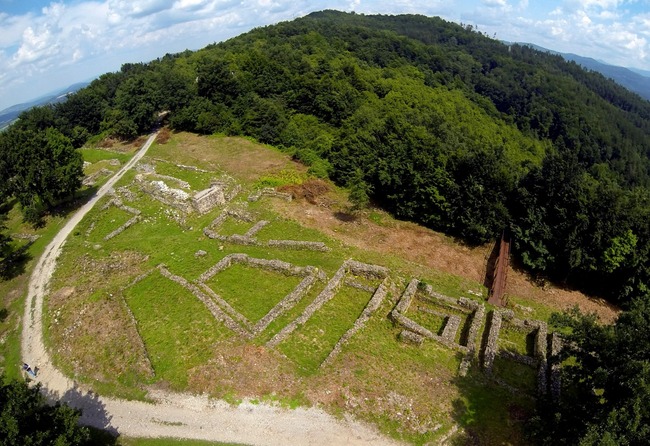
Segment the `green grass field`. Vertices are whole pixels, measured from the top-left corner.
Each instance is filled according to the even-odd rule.
[[[67,374],[102,393],[144,399],[147,386],[228,396],[234,402],[246,396],[261,401],[292,401],[317,406],[338,415],[348,412],[377,425],[383,433],[413,444],[435,444],[456,425],[482,444],[525,444],[520,421],[511,414],[530,411],[532,399],[510,393],[482,375],[476,356],[467,377],[457,376],[462,354],[427,339],[420,347],[399,341],[400,328],[387,317],[410,279],[416,277],[447,296],[484,299],[468,294],[468,290],[486,292],[479,282],[433,269],[387,251],[364,249],[343,242],[344,238],[301,225],[276,207],[272,197],[249,203],[246,196],[256,187],[300,183],[307,178],[304,170],[278,151],[241,139],[177,134],[166,144],[154,144],[143,162],[155,166],[157,173],[189,182],[192,193],[209,186],[212,179],[230,176],[244,188],[234,202],[203,215],[185,213],[151,198],[134,181],[137,172],[128,172],[115,189],[128,188],[121,201],[141,211],[141,221],[106,242],[103,238],[133,216],[113,206],[100,209],[111,198],[105,197],[83,220],[65,244],[45,305],[46,341],[58,366]],[[155,268],[161,264],[191,284],[227,254],[244,253],[256,258],[277,259],[299,266],[313,266],[326,274],[327,280],[317,282],[305,296],[251,340],[243,339],[217,320],[191,291],[161,275]],[[390,268],[391,290],[381,306],[326,367],[320,366],[344,333],[352,327],[373,293],[343,284],[333,298],[275,348],[265,348],[266,342],[300,315],[318,295],[346,258]],[[247,319],[256,323],[303,279],[237,263],[209,279],[207,285]],[[45,227],[35,230],[23,226],[16,210],[11,211],[8,222],[9,232],[31,232],[43,235],[29,249],[23,273],[0,283],[5,312],[0,321],[2,364],[10,377],[19,375],[12,364],[20,363],[19,340],[24,292],[31,264],[65,220],[65,216],[51,218]],[[322,241],[331,249],[327,252],[238,245],[205,237],[203,230],[228,206],[247,209],[258,220],[271,222],[255,235],[261,242],[272,239]],[[509,385],[534,395],[536,370],[497,358],[494,372]],[[529,354],[531,341],[525,334],[503,328],[499,346]],[[98,167],[112,158],[124,163],[130,156],[96,149],[83,149],[84,158]],[[407,315],[438,334],[443,329],[445,318],[411,309]],[[216,231],[224,235],[243,234],[254,224],[228,218]],[[169,440],[119,439],[121,445],[215,444]],[[552,311],[543,305],[523,299],[512,299],[533,309],[530,318],[547,318]],[[389,215],[373,211],[368,219],[389,228],[396,224]],[[375,288],[379,280],[349,276],[360,285]],[[264,381],[264,386],[237,387],[235,380]],[[341,235],[365,221],[340,222]],[[54,295],[63,287],[75,288],[67,301]],[[211,172],[198,172],[175,165],[191,165]],[[153,269],[151,274],[131,286],[134,278]],[[432,310],[457,314],[423,302]],[[331,201],[345,193],[335,189]],[[304,206],[299,200],[285,206]],[[332,213],[345,207],[333,204]]]

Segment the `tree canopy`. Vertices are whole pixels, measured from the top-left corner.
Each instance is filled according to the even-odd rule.
[[[16,172],[13,163],[0,164],[0,171],[10,194],[15,194],[24,206],[46,205],[74,189],[79,161],[69,151],[95,134],[131,138],[148,130],[160,111],[170,111],[169,124],[173,129],[208,134],[246,135],[279,147],[311,167],[311,172],[362,192],[399,217],[416,221],[474,243],[485,243],[508,229],[514,236],[514,253],[526,268],[626,303],[650,286],[650,232],[647,225],[650,193],[650,103],[594,72],[586,71],[576,64],[523,45],[506,44],[488,37],[471,27],[417,15],[385,16],[321,11],[293,21],[257,29],[198,51],[169,54],[148,63],[125,64],[119,72],[105,74],[61,104],[25,112],[16,124],[0,138],[0,149],[17,159],[30,159],[16,147],[28,147],[33,161]],[[57,147],[65,170],[30,169]],[[42,183],[53,184],[52,190],[43,190]]]
[[[90,436],[88,429],[77,424],[81,412],[64,404],[48,405],[40,392],[40,385],[30,387],[26,382],[16,380],[6,381],[4,376],[0,374],[0,446],[18,446],[31,445],[35,446],[64,445],[71,446],[89,444]]]

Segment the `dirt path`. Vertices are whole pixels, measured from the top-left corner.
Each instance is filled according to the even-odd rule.
[[[116,174],[83,206],[70,219],[47,247],[37,264],[31,276],[26,300],[21,341],[23,359],[32,365],[38,367],[38,381],[42,384],[44,393],[50,398],[59,399],[83,410],[82,423],[109,430],[117,434],[134,437],[170,437],[198,439],[258,445],[283,445],[287,444],[304,445],[388,445],[396,443],[381,436],[375,429],[350,419],[338,420],[318,409],[302,409],[290,410],[264,404],[243,403],[234,408],[225,402],[196,395],[161,392],[147,395],[154,404],[102,397],[79,387],[54,367],[44,345],[42,319],[43,301],[59,255],[67,237],[96,202],[107,193],[122,176],[144,156],[158,134],[154,132],[132,159]]]

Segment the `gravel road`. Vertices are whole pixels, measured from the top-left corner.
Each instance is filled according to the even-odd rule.
[[[153,403],[130,401],[104,397],[79,387],[54,367],[44,345],[42,319],[43,301],[59,255],[67,237],[95,203],[109,191],[120,178],[143,157],[157,136],[154,132],[132,159],[125,165],[84,205],[70,219],[47,247],[38,262],[30,279],[24,314],[21,342],[23,360],[38,368],[38,381],[43,385],[43,391],[49,398],[62,400],[83,410],[81,423],[109,430],[116,434],[134,437],[169,437],[231,442],[253,445],[393,445],[397,443],[382,436],[372,427],[348,418],[339,420],[320,410],[311,408],[291,410],[265,404],[244,403],[234,407],[225,402],[191,394],[164,392],[149,393],[148,397]]]

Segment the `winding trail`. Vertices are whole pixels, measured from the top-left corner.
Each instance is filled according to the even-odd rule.
[[[115,184],[120,178],[144,156],[156,137],[158,132],[152,134],[136,155],[99,189],[97,193],[73,215],[47,247],[38,261],[30,279],[24,314],[21,347],[24,360],[38,368],[38,380],[42,385],[44,393],[51,399],[59,399],[84,411],[80,423],[108,430],[116,434],[132,437],[170,437],[241,443],[253,445],[393,445],[397,443],[382,436],[376,429],[348,418],[340,421],[318,409],[302,408],[291,410],[265,404],[253,404],[246,402],[234,407],[223,401],[189,394],[156,391],[147,395],[154,403],[131,401],[99,396],[91,391],[84,390],[54,367],[44,345],[42,319],[43,301],[59,255],[67,237],[86,214]]]

